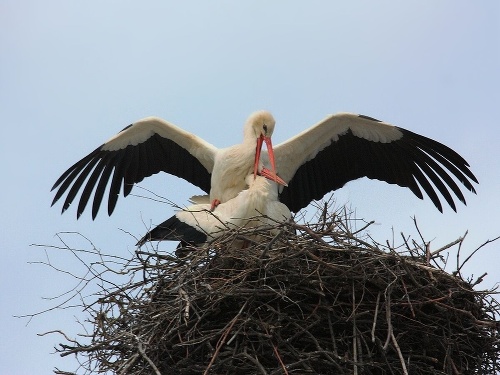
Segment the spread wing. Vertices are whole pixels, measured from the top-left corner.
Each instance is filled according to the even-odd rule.
[[[280,200],[295,212],[306,206],[313,200],[322,198],[326,193],[339,188],[348,182],[362,177],[366,177],[409,188],[418,198],[423,199],[422,188],[438,209],[442,212],[442,206],[436,190],[443,196],[452,209],[456,211],[452,193],[465,204],[465,199],[455,180],[459,182],[468,190],[475,193],[472,182],[478,182],[469,168],[469,164],[454,150],[434,140],[366,116],[347,113],[340,113],[329,117],[294,137],[278,145],[274,149],[278,173],[289,184],[281,191]]]
[[[62,213],[71,205],[80,189],[83,187],[77,210],[77,217],[81,216],[94,190],[92,209],[92,219],[96,217],[109,182],[108,212],[110,216],[116,205],[119,194],[123,184],[123,195],[126,196],[131,192],[133,185],[152,175],[162,171],[184,179],[208,193],[210,189],[210,177],[217,148],[209,143],[191,133],[187,132],[172,124],[156,117],[148,117],[132,124],[76,163],[63,173],[53,186],[52,190],[57,189],[52,205],[56,202],[67,192],[66,198],[62,208]]]

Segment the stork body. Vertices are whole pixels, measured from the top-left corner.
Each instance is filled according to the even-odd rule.
[[[256,147],[255,143],[245,139],[242,144],[233,146],[219,150],[215,155],[214,160],[214,167],[211,176],[211,181],[210,200],[219,199],[221,203],[225,202],[237,196],[240,192],[246,188],[245,177],[253,170]]]
[[[179,211],[173,216],[146,234],[136,245],[140,246],[149,241],[175,240],[185,244],[199,245],[217,238],[231,229],[248,228],[260,226],[271,225],[288,220],[291,216],[290,210],[282,203],[278,201],[278,187],[275,182],[260,176],[255,177],[251,173],[246,179],[249,188],[242,191],[234,198],[220,204],[212,211],[210,204],[195,204]]]
[[[454,150],[432,139],[366,116],[349,113],[341,113],[329,116],[315,125],[282,143],[273,148],[270,140],[275,123],[271,113],[260,110],[250,116],[244,128],[244,140],[240,145],[219,149],[198,137],[158,118],[147,118],[128,127],[67,170],[57,181],[53,189],[58,187],[53,204],[69,189],[62,210],[66,210],[75,198],[80,188],[84,186],[78,206],[77,217],[83,212],[95,186],[95,194],[92,206],[92,217],[96,216],[107,185],[111,180],[108,203],[108,214],[113,213],[122,183],[124,197],[129,194],[134,184],[159,171],[164,171],[185,179],[210,194],[213,209],[216,201],[226,202],[233,198],[246,187],[245,178],[253,169],[254,175],[267,171],[264,164],[276,170],[282,179],[280,189],[279,200],[295,213],[313,200],[322,198],[325,194],[361,177],[367,177],[408,188],[421,200],[424,191],[442,213],[443,208],[437,193],[441,194],[452,209],[456,211],[453,195],[465,204],[465,198],[457,182],[461,184],[468,190],[475,193],[473,183],[478,183],[466,161]],[[261,145],[266,141],[270,159],[260,155]]]
[[[69,189],[62,209],[63,213],[72,203],[80,189],[84,186],[77,210],[77,217],[81,216],[95,188],[91,217],[96,217],[109,181],[108,215],[113,212],[123,184],[123,195],[127,196],[131,192],[133,185],[154,174],[163,171],[187,180],[209,194],[212,202],[224,202],[234,197],[246,187],[245,178],[253,169],[255,175],[262,166],[262,160],[269,161],[274,171],[271,137],[276,122],[268,111],[257,111],[250,116],[244,126],[244,138],[242,143],[226,148],[219,149],[199,137],[157,117],[148,117],[130,125],[68,169],[56,182],[52,189],[58,188],[52,205]],[[260,157],[262,142],[267,144],[269,156]]]

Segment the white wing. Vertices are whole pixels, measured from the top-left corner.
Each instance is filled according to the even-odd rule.
[[[62,209],[63,213],[74,200],[79,190],[84,186],[77,210],[77,218],[83,212],[95,187],[92,209],[92,218],[96,217],[108,183],[111,181],[108,202],[108,215],[112,213],[116,204],[122,184],[124,197],[129,194],[134,184],[140,182],[145,178],[161,171],[180,177],[192,183],[208,193],[210,189],[210,175],[213,168],[215,155],[218,149],[214,146],[193,134],[185,131],[174,125],[157,117],[148,117],[132,124],[110,139],[64,172],[54,185],[52,189],[58,188],[52,205],[69,189]]]
[[[347,113],[341,113],[330,116],[294,137],[278,145],[274,149],[278,174],[288,183],[288,187],[284,187],[279,199],[295,212],[308,205],[312,200],[322,198],[324,194],[341,187],[349,181],[364,177],[376,179],[408,188],[419,198],[423,198],[419,184],[441,212],[442,206],[431,181],[451,207],[456,210],[454,202],[448,188],[465,204],[465,198],[450,173],[470,191],[475,192],[471,181],[478,183],[476,178],[469,169],[468,163],[457,153],[448,147],[434,140],[366,116]]]

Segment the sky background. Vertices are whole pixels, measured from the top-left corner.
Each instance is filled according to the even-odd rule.
[[[53,266],[80,276],[85,270],[70,253],[49,248],[61,244],[56,233],[78,231],[104,253],[131,256],[135,249],[135,237],[142,237],[150,223],[159,223],[173,214],[171,206],[133,196],[119,200],[112,218],[103,209],[94,222],[87,210],[77,222],[75,206],[60,216],[61,202],[50,208],[52,184],[67,168],[130,123],[150,115],[162,117],[222,148],[242,141],[242,125],[252,111],[270,109],[278,121],[272,142],[280,143],[332,113],[344,111],[366,114],[438,140],[464,155],[480,182],[477,196],[465,191],[468,205],[458,204],[458,214],[447,207],[442,215],[428,199],[421,201],[408,190],[367,179],[351,182],[335,193],[337,205],[350,204],[358,217],[376,221],[369,234],[383,243],[402,232],[417,237],[412,219],[414,215],[425,238],[432,241],[431,248],[435,250],[469,231],[461,253],[465,256],[487,240],[500,235],[500,151],[499,147],[500,69],[500,2],[494,0],[477,2],[456,0],[414,1],[173,1],[34,1],[0,0],[0,114],[3,126],[0,146],[2,182],[0,186],[2,270],[0,276],[0,374],[49,374],[56,367],[73,372],[79,366],[73,357],[61,358],[52,349],[63,339],[55,334],[41,337],[36,334],[60,328],[73,338],[84,330],[75,321],[86,317],[77,309],[56,310],[28,319],[13,316],[35,313],[53,307],[58,301],[47,299],[64,293],[76,284],[74,277],[38,263],[49,260]],[[477,289],[492,288],[500,282],[500,243],[492,243],[469,261],[462,272],[470,276],[489,272],[485,280]],[[146,180],[140,185],[181,205],[201,191],[182,180],[163,174]],[[75,235],[62,235],[68,246],[86,248],[90,246]],[[455,251],[450,252],[450,270],[454,270]]]

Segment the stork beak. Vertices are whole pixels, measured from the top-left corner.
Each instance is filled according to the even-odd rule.
[[[259,162],[260,160],[261,150],[264,138],[262,135],[261,136],[257,138],[256,148],[254,164],[254,179],[255,179],[258,173]]]
[[[263,142],[265,141],[268,152],[269,160],[271,164],[272,171],[272,175],[270,174],[265,177],[283,185],[287,186],[286,183],[277,176],[276,171],[274,152],[273,150],[271,138],[263,135],[261,135],[257,140],[256,150],[254,164],[254,178],[257,176],[260,159],[261,151]],[[275,177],[267,177],[273,175]],[[283,183],[279,182],[280,179]]]
[[[275,173],[266,168],[261,168],[263,169],[259,172],[259,176],[260,175],[279,184],[284,186],[288,186],[288,184],[280,177]]]

